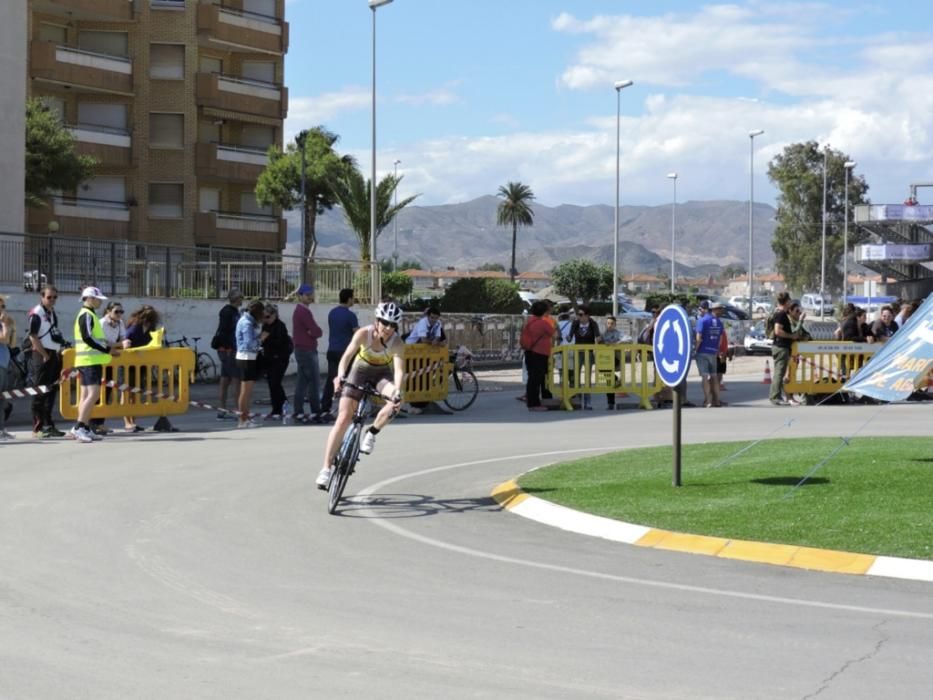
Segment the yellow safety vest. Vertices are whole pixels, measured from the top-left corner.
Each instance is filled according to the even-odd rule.
[[[83,342],[80,326],[82,315],[90,314],[92,318],[92,337],[104,346],[108,345],[101,322],[92,309],[84,306],[79,311],[74,324],[75,348],[75,367],[110,364],[112,358],[109,353],[103,353]]]

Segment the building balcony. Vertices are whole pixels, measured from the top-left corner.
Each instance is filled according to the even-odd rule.
[[[196,164],[198,177],[203,177],[222,180],[255,183],[268,163],[268,156],[265,150],[233,145],[213,143],[197,143]]]
[[[289,34],[289,25],[281,19],[221,5],[202,4],[197,7],[197,27],[199,36],[203,45],[227,50],[259,52],[283,56],[288,50]]]
[[[65,86],[81,91],[131,95],[133,90],[133,70],[132,63],[128,58],[86,51],[72,47],[36,40],[31,43],[29,72],[32,78],[41,81]]]
[[[196,98],[199,105],[220,110],[245,113],[276,119],[285,119],[287,114],[288,98],[287,88],[271,83],[234,77],[216,73],[197,73]]]
[[[34,11],[44,14],[58,16],[87,21],[131,21],[134,15],[133,10],[133,0],[33,0],[32,6]]]
[[[92,156],[100,162],[104,167],[129,167],[132,163],[132,137],[127,130],[116,129],[94,125],[86,125],[78,124],[67,127],[76,142],[76,150],[79,154]]]
[[[124,202],[119,202],[59,196],[51,198],[50,206],[36,209],[30,209],[28,215],[28,227],[32,233],[47,233],[51,222],[57,223],[57,235],[61,236],[107,240],[126,240],[129,236],[131,214],[129,206]]]
[[[286,220],[278,216],[211,211],[197,213],[195,237],[195,245],[202,245],[264,250],[278,253],[284,248],[286,241]]]

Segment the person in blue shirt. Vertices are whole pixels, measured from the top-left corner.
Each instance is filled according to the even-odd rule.
[[[249,412],[254,384],[260,375],[259,354],[262,349],[262,343],[269,337],[269,332],[263,330],[262,323],[266,307],[263,302],[256,300],[249,304],[247,312],[242,314],[236,325],[235,331],[236,353],[236,363],[241,375],[238,404],[239,414],[238,428],[255,428],[261,425],[250,417]]]
[[[337,376],[339,363],[354,334],[359,328],[359,322],[356,314],[350,310],[354,303],[354,289],[342,289],[339,293],[339,305],[333,308],[328,315],[328,347],[326,355],[328,366],[327,380],[324,385],[321,401],[321,418],[326,419],[331,416],[330,412],[333,406],[334,386],[334,380]]]
[[[711,305],[710,312],[705,314],[697,320],[695,333],[696,343],[695,359],[698,372],[701,376],[705,407],[718,407],[722,405],[719,395],[720,390],[719,386],[718,363],[720,353],[720,344],[723,331],[723,324],[720,318],[724,309],[723,303],[716,302]]]
[[[440,317],[442,313],[435,307],[429,307],[425,312],[423,316],[415,325],[407,337],[405,343],[410,344],[426,343],[436,346],[446,344],[446,337]]]

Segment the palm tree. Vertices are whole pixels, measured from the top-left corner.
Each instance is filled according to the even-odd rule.
[[[534,194],[528,186],[518,182],[509,182],[504,186],[500,186],[497,196],[504,198],[497,208],[497,225],[512,225],[512,238],[510,280],[514,283],[516,274],[516,243],[518,226],[532,226],[534,213],[530,206],[530,201],[535,198]]]
[[[365,262],[370,261],[370,227],[371,223],[370,194],[370,181],[365,179],[354,163],[346,167],[334,183],[334,194],[343,209],[345,220],[357,235],[360,246],[360,259]],[[417,194],[401,200],[396,204],[392,203],[394,193],[403,176],[388,174],[378,184],[376,190],[376,238],[401,210],[417,198]]]

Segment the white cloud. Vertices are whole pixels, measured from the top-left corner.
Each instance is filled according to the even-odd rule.
[[[296,134],[305,129],[322,124],[326,124],[345,111],[351,111],[365,108],[370,104],[371,94],[370,89],[359,87],[349,87],[339,92],[327,93],[313,97],[298,97],[290,96],[286,126],[285,142],[290,141]]]

